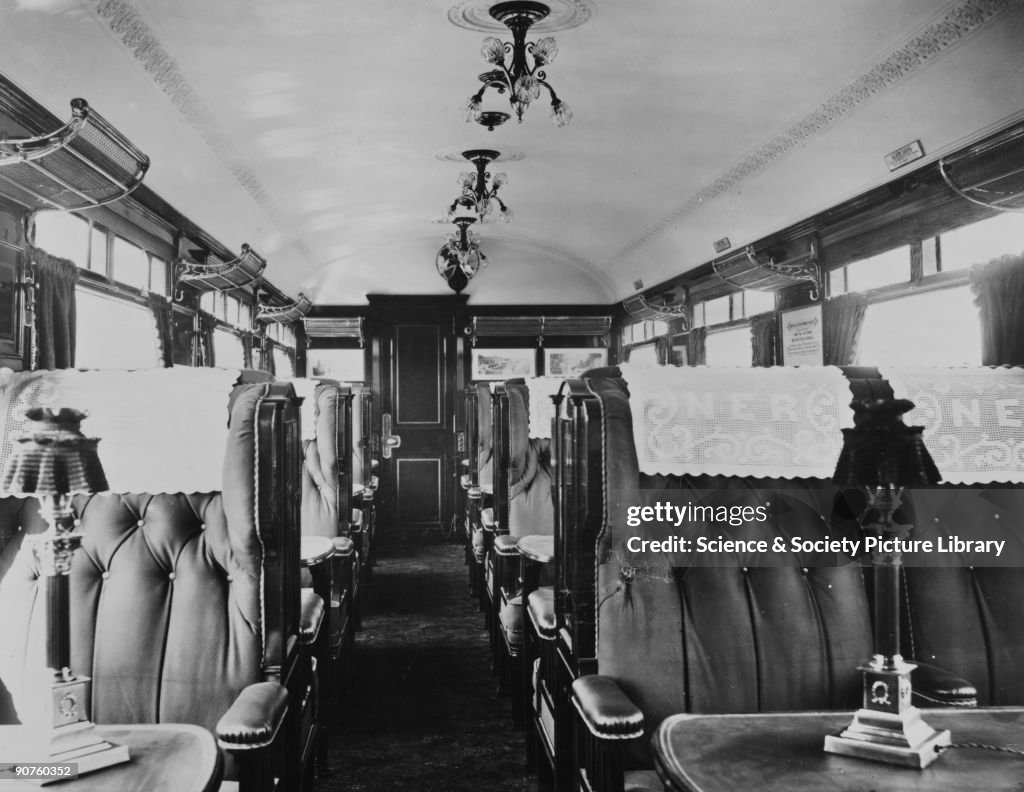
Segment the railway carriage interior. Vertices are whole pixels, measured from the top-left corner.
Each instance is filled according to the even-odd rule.
[[[1024,776],[1024,93],[1024,3],[1020,0],[798,0],[753,4],[737,0],[428,0],[416,3],[100,0],[3,0],[0,20],[0,791],[49,784],[74,790],[717,792],[724,790],[1013,790]]]

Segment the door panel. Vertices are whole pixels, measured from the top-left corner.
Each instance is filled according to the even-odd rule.
[[[380,359],[374,375],[380,382],[381,412],[390,417],[390,456],[381,460],[382,489],[385,494],[378,508],[389,542],[418,541],[440,541],[448,537],[454,510],[455,485],[454,432],[456,400],[462,368],[456,365],[460,342],[453,333],[453,309],[460,310],[451,300],[370,296]]]

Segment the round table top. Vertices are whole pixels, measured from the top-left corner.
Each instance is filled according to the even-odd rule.
[[[554,537],[550,535],[527,535],[519,539],[518,550],[523,557],[539,563],[550,563],[554,558]]]
[[[300,562],[303,567],[315,566],[330,558],[335,552],[335,545],[332,539],[324,536],[302,536],[300,542]]]
[[[223,762],[215,739],[209,731],[198,726],[185,724],[135,724],[96,726],[96,734],[98,738],[116,745],[128,746],[130,761],[80,775],[77,779],[64,781],[48,788],[65,792],[180,792],[213,792],[219,788],[223,771]],[[39,785],[32,782],[4,778],[0,787],[5,792],[40,789]],[[0,732],[0,745],[4,742],[3,732]],[[5,730],[20,727],[1,727]]]

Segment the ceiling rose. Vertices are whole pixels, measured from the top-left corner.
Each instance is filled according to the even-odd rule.
[[[596,10],[592,0],[545,0],[544,5],[548,6],[549,13],[530,27],[532,33],[549,33],[574,28],[588,21]],[[490,9],[503,0],[457,0],[448,11],[448,19],[456,26],[474,31],[506,33],[507,29],[505,24],[491,15]]]
[[[434,156],[440,160],[463,164],[472,159],[466,154],[479,149],[485,149],[493,151],[496,155],[489,161],[496,162],[506,162],[519,161],[525,158],[525,153],[520,150],[503,146],[500,151],[490,146],[470,145],[458,145],[444,148],[436,152]]]

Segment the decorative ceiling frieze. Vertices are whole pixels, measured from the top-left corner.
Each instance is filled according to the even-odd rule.
[[[1023,6],[1022,0],[961,0],[933,19],[876,61],[871,67],[833,93],[819,105],[786,129],[763,144],[643,231],[602,265],[602,269],[621,261],[667,230],[672,225],[761,172],[792,151],[825,132],[841,119],[954,48],[1006,10]]]
[[[237,182],[270,217],[276,224],[283,211],[249,166],[244,163],[230,137],[223,132],[217,118],[194,89],[175,59],[168,51],[129,0],[90,0],[88,6],[95,17],[113,33],[123,46],[139,63],[157,86],[164,92],[187,123],[194,128]],[[303,241],[289,238],[282,227],[278,226],[290,246],[310,264],[316,263],[313,254]]]

